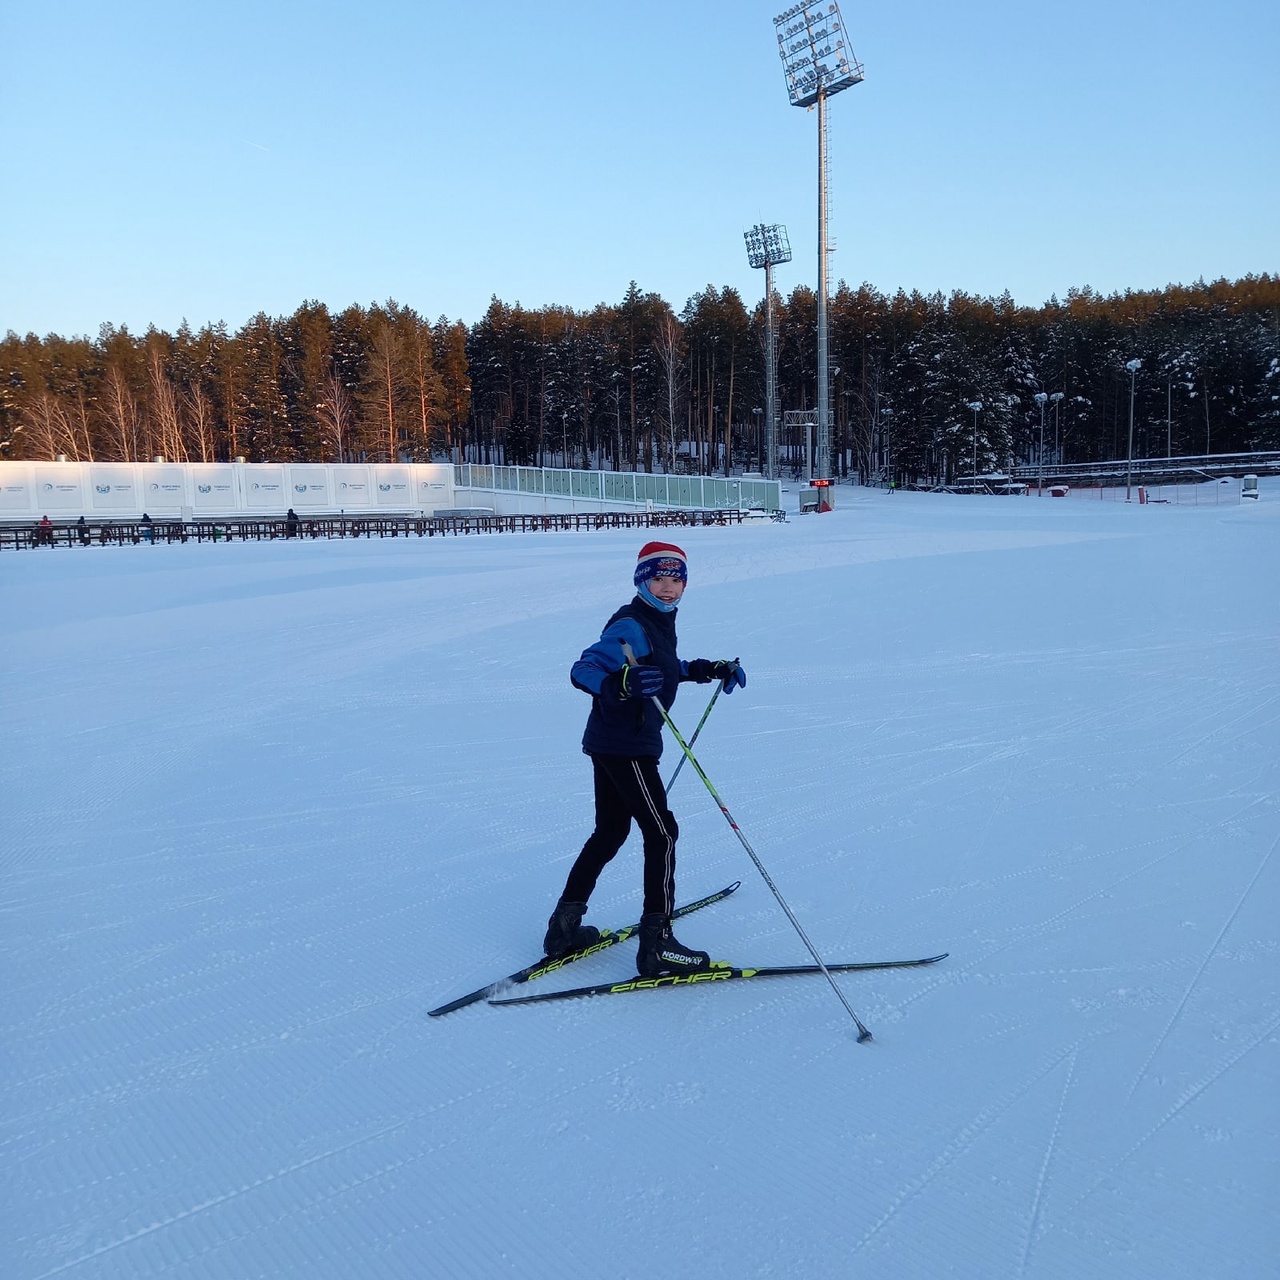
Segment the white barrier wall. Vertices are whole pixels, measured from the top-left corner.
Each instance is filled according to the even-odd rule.
[[[0,462],[0,520],[79,517],[131,519],[146,513],[155,516],[283,515],[291,507],[300,513],[432,512],[454,506],[453,466],[446,464],[329,464]]]

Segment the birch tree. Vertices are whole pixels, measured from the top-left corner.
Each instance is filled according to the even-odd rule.
[[[685,347],[683,327],[672,311],[668,310],[661,318],[653,343],[660,367],[665,394],[666,452],[665,468],[669,473],[675,469],[677,406],[684,369]]]

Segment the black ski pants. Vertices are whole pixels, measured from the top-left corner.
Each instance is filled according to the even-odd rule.
[[[659,775],[657,758],[604,755],[592,755],[595,803],[595,829],[585,843],[568,876],[561,900],[587,903],[604,866],[615,857],[627,839],[633,819],[643,835],[644,869],[644,913],[670,915],[674,908],[675,849],[679,828],[667,804],[665,789]]]

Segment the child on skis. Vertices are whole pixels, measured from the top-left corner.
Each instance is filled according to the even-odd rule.
[[[600,872],[622,847],[634,819],[644,838],[644,911],[639,932],[638,971],[647,978],[709,969],[708,954],[685,947],[671,934],[677,825],[658,772],[664,719],[654,699],[669,710],[681,682],[709,683],[720,679],[726,693],[746,684],[745,672],[736,661],[697,659],[685,662],[677,656],[675,622],[677,607],[687,584],[687,556],[677,545],[651,541],[641,548],[634,574],[635,598],[611,616],[598,642],[586,649],[571,669],[571,683],[593,697],[582,749],[591,758],[594,777],[595,827],[571,869],[559,901],[549,921],[543,948],[549,957],[562,956],[598,941],[599,930],[581,923]]]

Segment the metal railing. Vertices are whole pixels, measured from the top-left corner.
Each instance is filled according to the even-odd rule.
[[[51,547],[150,545],[161,543],[256,541],[296,538],[423,537],[487,533],[588,530],[734,524],[743,522],[744,512],[738,509],[696,510],[604,511],[514,515],[386,516],[314,516],[291,521],[280,517],[183,520],[153,519],[149,524],[138,521],[63,522],[42,526],[27,523],[0,525],[0,550]]]
[[[646,506],[711,510],[775,511],[781,508],[781,486],[779,481],[739,477],[721,478],[679,474],[575,470],[468,463],[455,465],[455,490],[477,490]]]
[[[1245,453],[1132,459],[1121,458],[1095,462],[1024,463],[1015,465],[1011,472],[1012,478],[1032,483],[1043,477],[1046,488],[1051,480],[1107,482],[1123,483],[1130,473],[1135,482],[1140,478],[1214,478],[1247,474],[1280,474],[1280,451],[1256,451]]]

